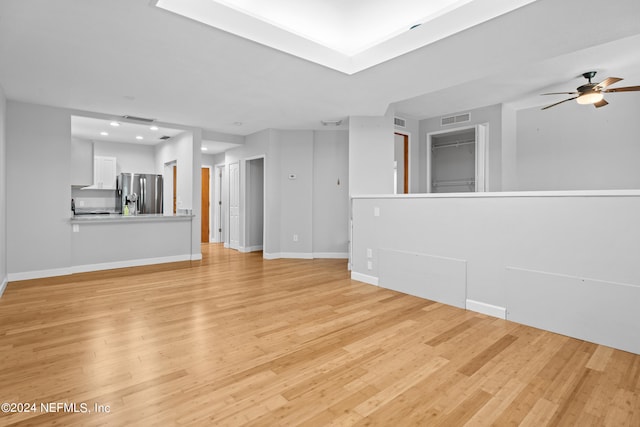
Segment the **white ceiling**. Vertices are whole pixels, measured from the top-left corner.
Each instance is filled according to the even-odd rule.
[[[156,126],[152,129],[150,124],[142,124],[134,123],[123,120],[110,120],[94,118],[82,116],[71,116],[71,135],[84,140],[103,141],[126,143],[133,143],[145,145],[155,145],[163,141],[160,137],[165,136],[172,137],[185,131],[183,130]],[[113,126],[116,122],[119,126]],[[108,135],[104,135],[105,131]]]
[[[142,124],[124,119],[104,119],[82,116],[71,116],[71,135],[77,138],[93,141],[101,141],[147,145],[155,145],[162,142],[165,138],[161,137],[172,137],[186,131],[182,129],[177,129],[151,124]],[[217,154],[236,147],[242,144],[203,139],[202,138],[201,145],[202,152],[206,154]]]
[[[432,43],[535,1],[531,0],[397,0],[392,2],[383,0],[271,0],[267,2],[260,0],[155,0],[156,6],[202,23],[348,74],[352,74]]]
[[[614,76],[625,78],[624,85],[639,85],[638,46],[640,31],[640,3],[636,0],[601,1],[593,0],[542,0],[350,76],[157,8],[147,0],[76,1],[72,0],[1,0],[0,5],[0,83],[8,99],[109,114],[157,118],[160,122],[199,127],[221,133],[245,135],[267,128],[292,129],[322,129],[321,120],[337,120],[352,116],[383,115],[391,105],[408,116],[427,117],[442,115],[501,102],[543,98],[536,95],[554,88],[573,91],[582,81],[577,76],[592,69],[600,72],[598,77]],[[550,103],[552,99],[539,99],[538,105]],[[632,92],[613,96],[640,96]]]

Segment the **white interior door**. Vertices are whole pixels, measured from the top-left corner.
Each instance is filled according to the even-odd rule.
[[[239,246],[240,217],[239,219],[240,213],[239,205],[240,197],[240,184],[239,163],[233,163],[229,165],[229,181],[230,185],[229,198],[229,209],[230,213],[229,230],[229,247],[233,249],[239,249],[240,245]]]

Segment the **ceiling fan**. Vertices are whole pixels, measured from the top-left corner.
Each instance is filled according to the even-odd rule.
[[[599,83],[592,83],[591,79],[595,77],[596,71],[592,71],[581,74],[589,82],[577,88],[575,92],[566,92],[546,93],[541,95],[575,95],[575,96],[547,106],[541,109],[544,110],[568,101],[576,99],[577,103],[585,105],[592,104],[597,108],[607,105],[608,103],[604,98],[604,93],[617,92],[623,92],[640,91],[640,86],[634,86],[606,89],[611,85],[623,80],[622,78],[612,77],[607,78]]]

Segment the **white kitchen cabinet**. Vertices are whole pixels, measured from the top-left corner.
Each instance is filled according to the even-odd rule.
[[[102,189],[116,189],[116,157],[98,156],[94,156],[94,181],[93,188]]]

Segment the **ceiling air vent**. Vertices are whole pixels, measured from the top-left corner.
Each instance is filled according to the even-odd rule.
[[[441,120],[441,126],[451,125],[454,124],[466,122],[470,121],[470,113],[466,113],[454,116],[442,117]]]
[[[395,127],[404,128],[406,128],[406,120],[402,118],[398,117],[394,117],[394,123]]]
[[[128,120],[137,121],[147,123],[151,123],[155,122],[155,119],[145,118],[127,115],[125,115],[121,118]]]

